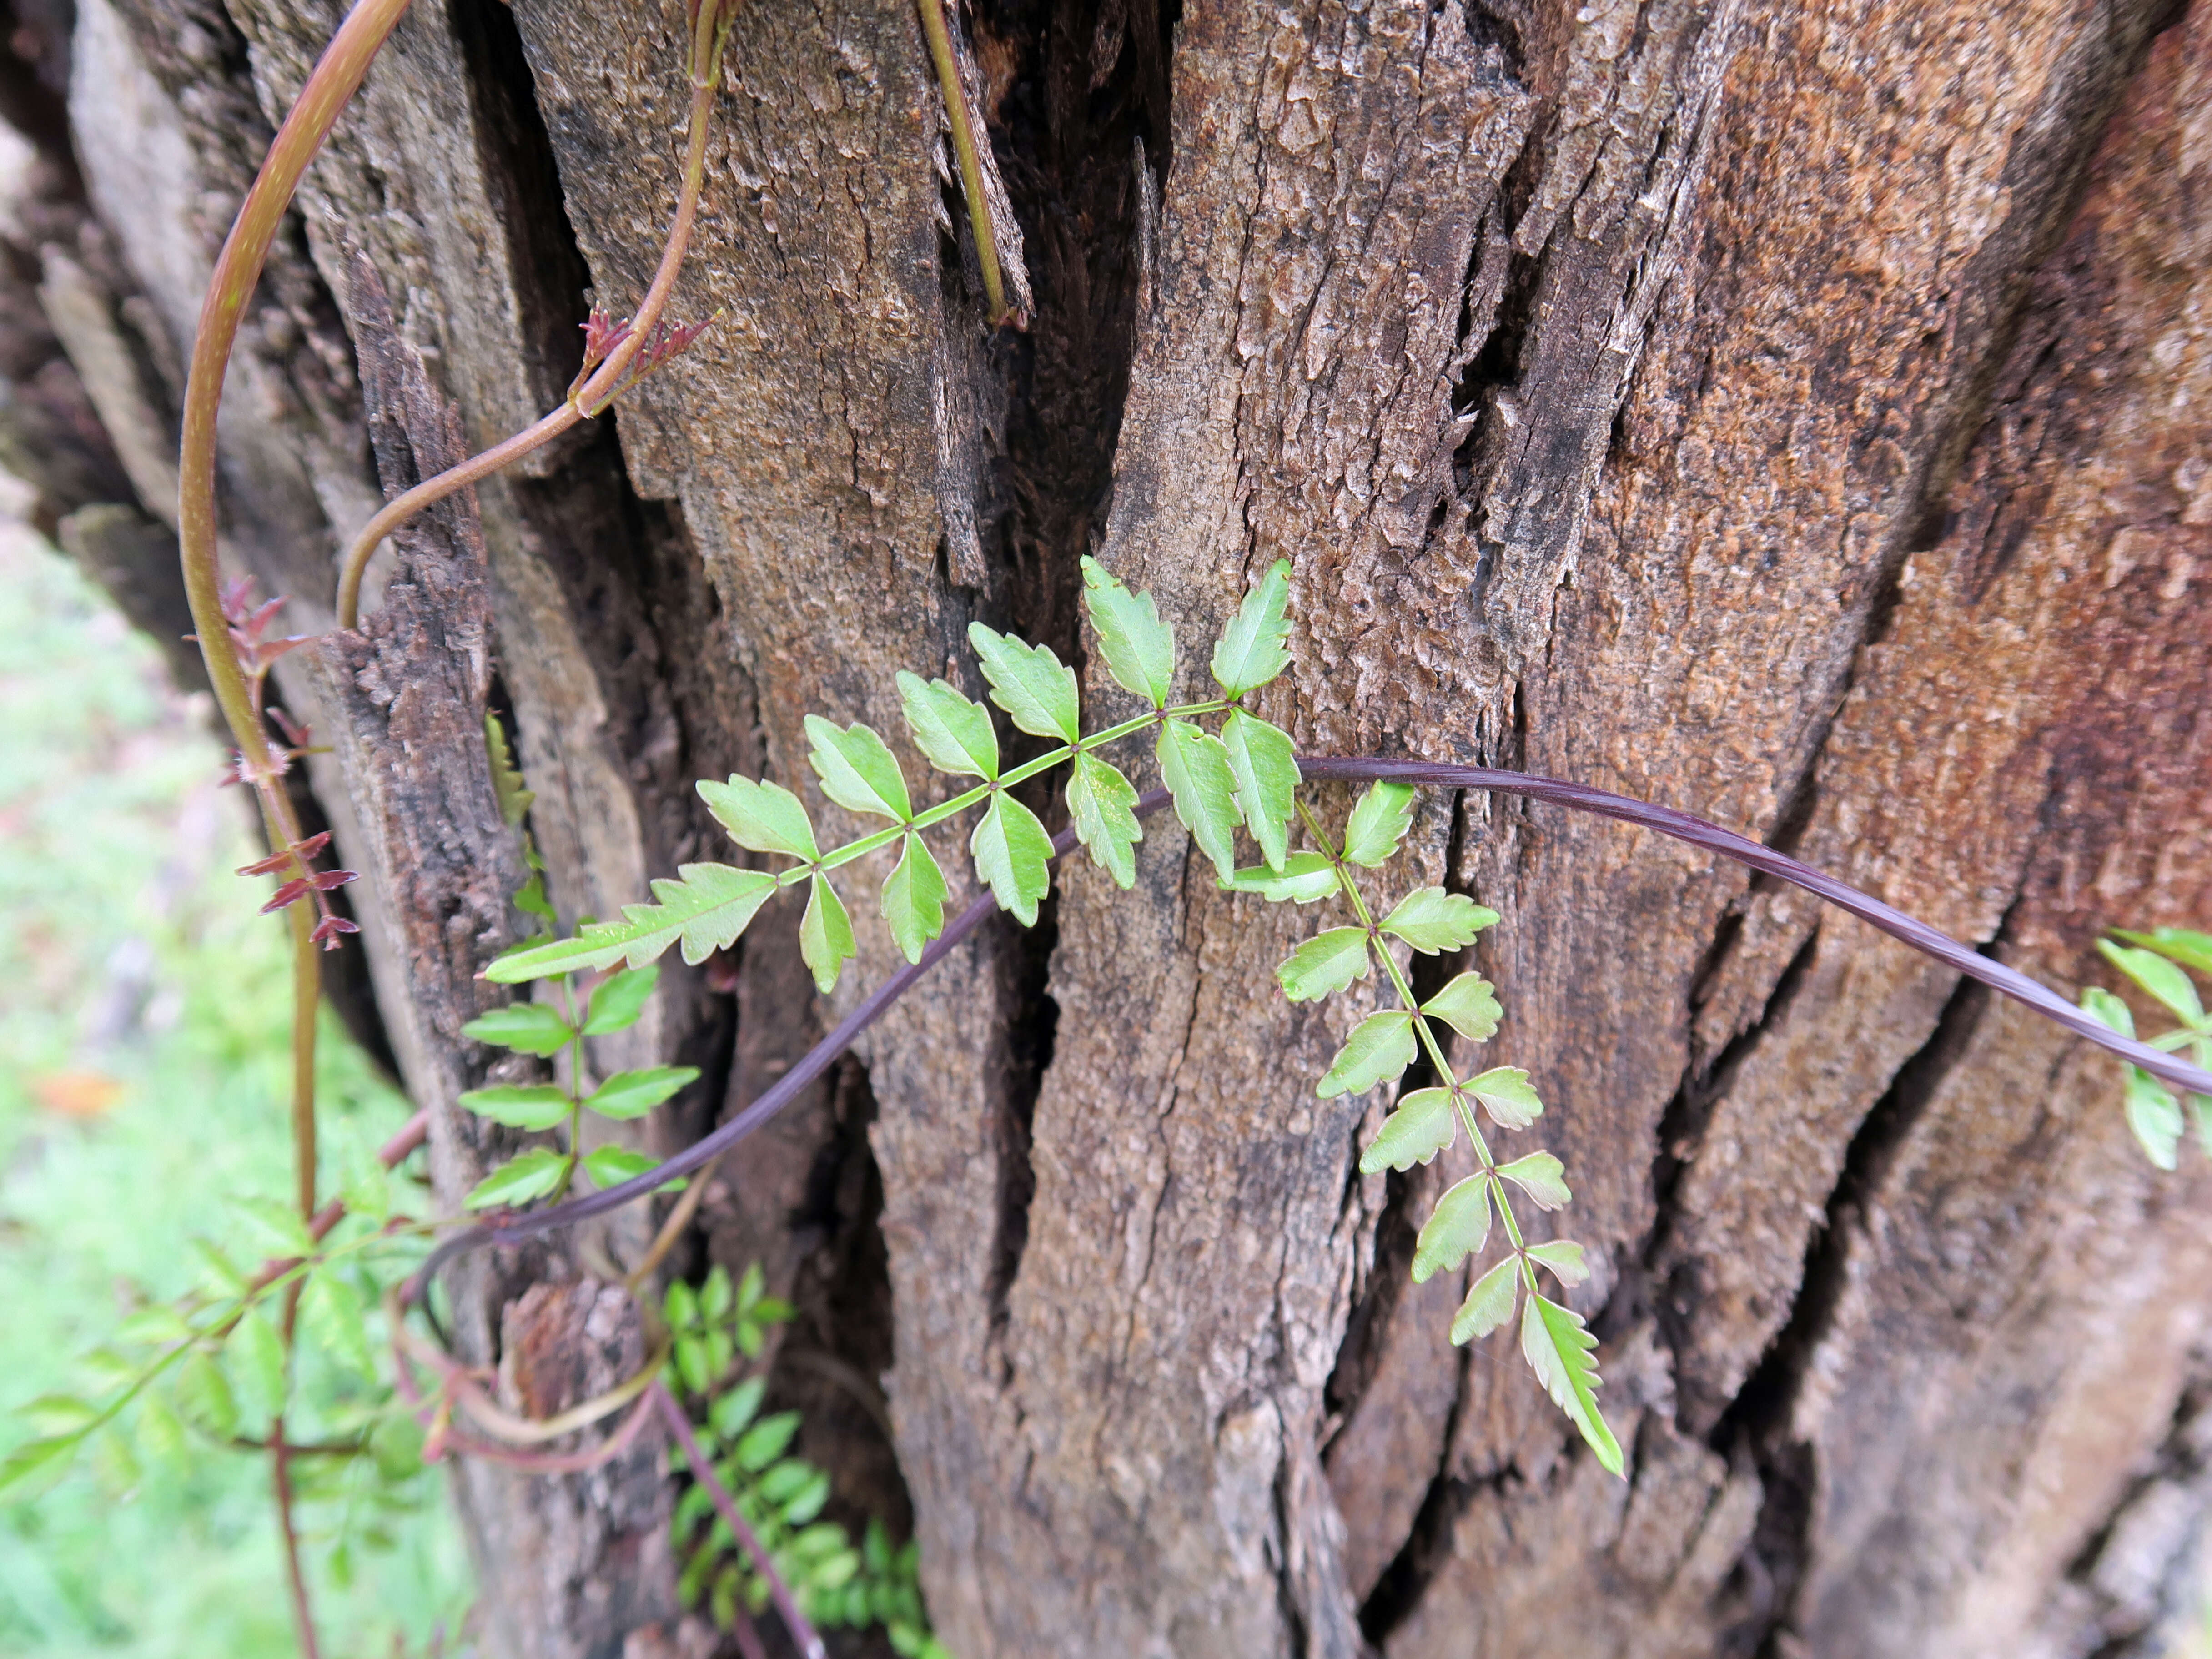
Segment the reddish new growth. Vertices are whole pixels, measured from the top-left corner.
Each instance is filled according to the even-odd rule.
[[[718,313],[697,323],[672,325],[663,319],[653,323],[628,372],[589,408],[579,411],[594,418],[622,395],[690,347],[721,313]],[[571,403],[577,398],[597,368],[632,337],[635,330],[629,319],[617,324],[605,311],[594,307],[582,327],[586,337],[584,360],[567,393]]]
[[[254,607],[251,602],[252,578],[244,578],[229,586],[222,596],[228,633],[247,678],[254,712],[276,726],[286,742],[270,745],[274,775],[281,776],[296,761],[313,752],[312,729],[293,720],[281,707],[264,704],[267,676],[276,659],[309,641],[307,636],[267,637],[267,630],[287,599],[280,595]],[[240,876],[283,874],[286,878],[260,912],[264,915],[287,907],[312,892],[320,915],[311,939],[327,951],[338,949],[342,936],[358,932],[356,923],[332,912],[327,893],[358,878],[349,870],[314,871],[311,860],[325,848],[331,838],[327,831],[289,843],[267,857],[240,868]],[[222,781],[226,784],[246,781],[244,757],[234,750]]]

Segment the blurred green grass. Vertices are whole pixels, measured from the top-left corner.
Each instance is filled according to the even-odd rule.
[[[191,1237],[233,1235],[228,1197],[289,1195],[284,930],[254,913],[266,885],[230,873],[253,856],[240,793],[214,787],[221,755],[202,711],[166,688],[156,654],[62,558],[20,526],[0,525],[0,1449],[28,1436],[5,1413],[42,1394],[99,1392],[78,1363],[143,1297],[167,1300],[194,1282]],[[125,1431],[42,1496],[0,1504],[0,1652],[29,1655],[286,1655],[295,1652],[265,1458],[221,1450],[195,1436],[188,1460],[172,1466],[134,1455]],[[438,1626],[459,1635],[471,1578],[441,1474],[431,1471],[401,1489],[402,1510],[373,1502],[370,1485],[343,1475],[337,1497],[303,1508],[319,1622],[331,1654],[421,1652]],[[407,1112],[328,1018],[320,1048],[323,1190],[342,1188]],[[327,1387],[309,1366],[305,1389]]]

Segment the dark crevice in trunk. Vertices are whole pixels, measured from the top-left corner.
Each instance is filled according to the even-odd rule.
[[[1517,1466],[1510,1463],[1502,1472],[1478,1481],[1440,1473],[1430,1486],[1405,1545],[1389,1564],[1359,1609],[1358,1620],[1363,1637],[1377,1650],[1383,1648],[1391,1635],[1419,1606],[1437,1575],[1453,1558],[1452,1539],[1456,1522],[1485,1491],[1503,1498],[1523,1485]],[[1462,1380],[1443,1440],[1448,1449],[1456,1441],[1467,1395],[1466,1376],[1473,1358],[1468,1349],[1458,1353]]]

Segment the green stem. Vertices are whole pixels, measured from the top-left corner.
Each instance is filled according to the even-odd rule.
[[[917,0],[918,9],[942,93],[981,273],[988,320],[995,328],[1009,315],[994,232],[984,193],[981,161],[967,99],[952,49],[942,0]]]

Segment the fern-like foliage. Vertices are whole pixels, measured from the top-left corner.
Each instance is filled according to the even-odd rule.
[[[2116,939],[2099,940],[2099,950],[2112,965],[2180,1024],[2174,1029],[2147,1039],[2150,1046],[2170,1054],[2187,1049],[2197,1066],[2212,1070],[2212,1018],[2186,969],[2212,978],[2212,935],[2170,927],[2145,933],[2118,932]],[[2138,1066],[2129,1066],[2123,1102],[2129,1126],[2154,1164],[2168,1172],[2177,1168],[2185,1122],[2182,1107],[2166,1085]],[[2136,1036],[2132,1011],[2118,995],[2099,986],[2084,990],[2081,1006],[2125,1037]],[[2187,1097],[2201,1146],[2212,1156],[2212,1097],[2193,1094]]]

